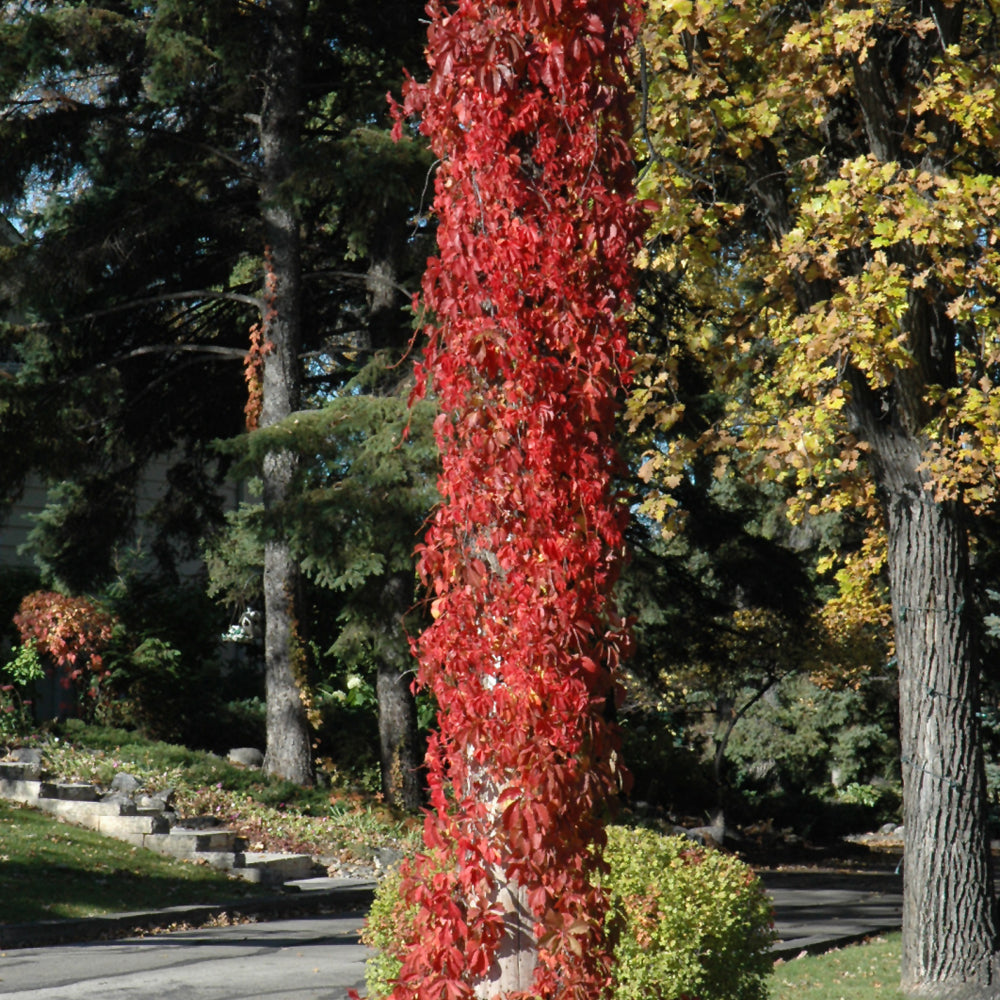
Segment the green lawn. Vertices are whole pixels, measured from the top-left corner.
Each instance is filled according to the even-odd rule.
[[[37,810],[0,801],[0,923],[13,923],[62,918],[72,918],[195,903],[218,903],[264,893],[260,887],[226,876],[206,866],[173,860],[52,818]]]
[[[817,956],[808,956],[776,964],[771,980],[771,1000],[902,1000],[903,995],[899,988],[901,943],[900,933],[879,936],[866,944],[848,947]]]

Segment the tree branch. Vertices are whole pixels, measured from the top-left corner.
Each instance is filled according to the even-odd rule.
[[[335,278],[353,281],[366,285],[370,278],[366,272],[356,272],[340,270],[323,270],[313,272],[303,275],[303,280],[310,280],[322,278]],[[380,282],[397,291],[408,299],[414,294],[413,290],[395,282],[380,278]]]
[[[239,359],[245,359],[249,349],[232,348],[205,344],[154,344],[137,348],[98,364],[96,368],[105,368],[130,359],[152,354],[196,353],[211,354],[226,358]]]
[[[116,306],[84,313],[71,317],[62,317],[57,320],[43,321],[27,324],[11,324],[23,329],[45,329],[60,323],[70,323],[106,317],[150,305],[173,301],[198,300],[204,299],[235,302],[252,306],[262,314],[265,307],[264,301],[259,297],[233,292],[220,292],[209,290],[195,290],[169,293],[138,299]]]

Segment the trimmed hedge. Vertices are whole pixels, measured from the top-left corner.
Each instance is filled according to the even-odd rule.
[[[609,899],[609,919],[614,945],[615,979],[613,1000],[763,1000],[767,995],[766,979],[773,965],[769,950],[774,938],[771,903],[753,872],[740,859],[698,845],[686,837],[664,836],[645,829],[609,827],[606,857],[610,870],[603,880]],[[379,885],[362,940],[376,951],[365,968],[369,1000],[379,1000],[391,992],[390,983],[400,969],[399,943],[406,937],[403,928],[415,915],[404,908],[398,896],[399,876],[391,872]]]

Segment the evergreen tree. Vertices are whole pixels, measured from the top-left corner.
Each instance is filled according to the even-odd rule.
[[[371,311],[366,292],[383,260],[401,261],[407,237],[405,221],[418,200],[426,165],[397,155],[388,165],[379,162],[378,121],[385,116],[384,96],[412,42],[419,5],[402,0],[375,8],[357,3],[281,8],[164,0],[153,5],[40,3],[14,8],[0,30],[2,118],[0,132],[7,146],[0,201],[19,221],[27,240],[3,251],[7,272],[3,292],[30,322],[5,329],[4,351],[21,364],[15,379],[5,379],[1,404],[13,461],[5,466],[6,492],[16,491],[27,468],[38,468],[54,478],[74,478],[73,511],[114,510],[90,555],[111,550],[116,531],[130,524],[136,472],[155,453],[197,455],[212,438],[232,435],[241,421],[245,393],[240,370],[254,321],[261,325],[264,424],[297,410],[305,357],[313,395],[342,386],[371,340],[407,339],[406,324],[386,322],[387,304]],[[337,171],[349,161],[367,160],[370,180],[381,180],[391,195],[358,204],[337,198],[349,190]],[[272,765],[287,776],[304,777],[308,743],[300,716],[276,725],[300,730],[291,760]],[[273,625],[294,591],[287,556],[267,572],[281,596],[271,609]],[[283,663],[282,701],[291,706],[289,627],[269,643]],[[279,452],[268,458],[264,476],[270,507],[283,504]],[[82,516],[62,517],[63,539],[72,539]],[[110,561],[88,558],[92,576]],[[367,242],[378,249],[370,264]]]

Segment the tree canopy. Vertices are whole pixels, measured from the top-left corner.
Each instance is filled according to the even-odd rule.
[[[4,248],[3,295],[20,322],[4,326],[2,356],[17,365],[16,378],[3,379],[4,491],[16,491],[28,468],[81,481],[88,511],[115,506],[123,529],[131,522],[125,504],[100,485],[110,476],[124,485],[149,455],[170,453],[180,462],[189,450],[204,468],[204,443],[240,431],[246,390],[241,363],[246,354],[248,331],[262,309],[264,232],[257,187],[261,174],[257,129],[268,27],[264,8],[226,4],[191,4],[172,0],[152,5],[120,3],[12,5],[0,27],[3,66],[0,131],[6,149],[0,204],[25,237]],[[396,283],[413,271],[419,241],[408,247],[406,219],[418,204],[428,165],[412,142],[388,150],[384,92],[400,75],[421,5],[399,1],[371,9],[360,4],[314,5],[307,11],[301,132],[283,187],[303,210],[303,352],[307,391],[344,383],[364,360],[349,352],[370,340],[367,276],[372,248],[389,232],[397,249]],[[408,331],[397,319],[379,336],[405,342]]]
[[[243,5],[165,0],[154,5],[42,3],[13,7],[0,32],[4,56],[2,133],[10,163],[0,201],[20,222],[26,238],[5,250],[7,298],[26,322],[7,325],[5,343],[15,369],[0,388],[12,461],[5,465],[6,490],[15,493],[29,467],[70,482],[35,535],[41,552],[66,584],[82,590],[112,573],[112,549],[132,525],[137,477],[153,455],[169,456],[175,501],[160,523],[204,533],[220,513],[206,451],[212,439],[231,436],[242,427],[248,376],[253,404],[260,389],[261,424],[272,425],[301,407],[345,385],[376,346],[398,348],[408,337],[399,290],[421,241],[408,239],[407,218],[418,205],[427,165],[416,142],[387,151],[385,88],[398,80],[420,8],[416,3]],[[298,731],[294,766],[275,764],[287,777],[304,778],[310,770],[309,742],[289,666],[295,659],[292,627],[276,628],[293,604],[294,569],[288,559],[265,561],[269,600],[268,676],[285,678],[268,704],[283,702],[288,723],[269,725],[269,737]],[[279,448],[261,460],[266,506],[283,507],[288,453]],[[272,530],[264,541],[273,555],[284,541]],[[361,175],[384,182],[359,196]],[[260,326],[255,351],[248,340],[255,321]],[[85,525],[91,545],[79,544]]]

